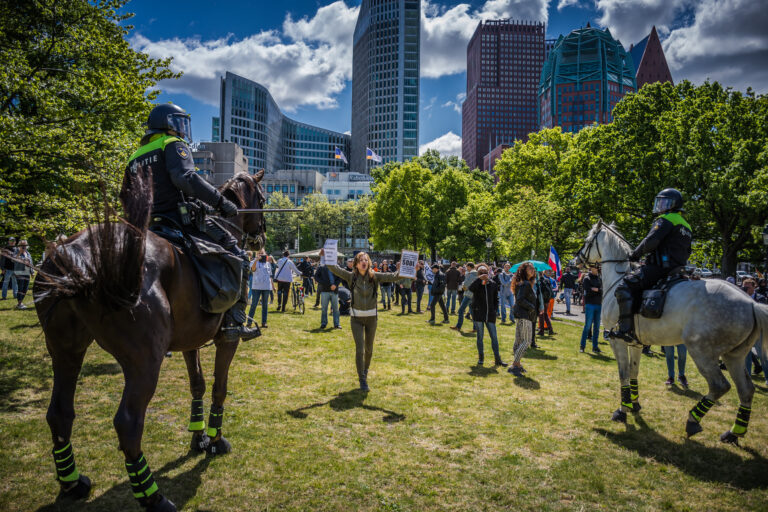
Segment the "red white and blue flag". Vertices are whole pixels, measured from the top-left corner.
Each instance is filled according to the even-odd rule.
[[[561,264],[559,256],[557,252],[553,246],[550,246],[549,256],[548,261],[549,266],[550,266],[555,274],[558,281],[561,279],[562,275]]]

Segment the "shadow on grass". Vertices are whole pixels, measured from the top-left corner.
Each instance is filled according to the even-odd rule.
[[[21,352],[13,347],[6,353],[0,363],[0,412],[15,412],[30,406],[37,406],[45,402],[48,398],[20,399],[15,394],[22,390],[31,392],[35,394],[44,393],[48,388],[48,383],[52,374],[50,360],[32,356]]]
[[[727,448],[710,447],[691,439],[675,442],[652,430],[640,416],[634,415],[635,421],[639,428],[627,430],[623,432],[613,432],[598,427],[593,430],[615,444],[635,452],[641,457],[648,458],[660,463],[673,465],[690,476],[704,482],[720,482],[744,490],[768,488],[768,461],[756,451],[749,448],[741,449],[751,457],[745,458]]]
[[[96,364],[92,363],[87,363],[83,365],[80,375],[82,377],[91,376],[114,375],[122,373],[121,367],[115,362],[110,363],[100,363]]]
[[[703,395],[700,393],[690,389],[691,388],[685,389],[681,388],[673,384],[672,386],[668,386],[668,390],[678,395],[683,396],[690,398],[696,399],[700,399]]]
[[[524,389],[531,390],[540,390],[540,384],[535,380],[525,376],[515,376],[513,382],[518,386]]]
[[[470,367],[470,372],[469,370],[468,375],[476,377],[486,377],[490,375],[498,374],[499,373],[496,366],[486,367],[482,365],[475,365]]]
[[[557,360],[558,356],[550,354],[545,353],[542,348],[529,348],[525,353],[524,357],[528,359],[547,360]]]
[[[475,338],[477,337],[477,333],[476,332],[468,331],[466,332],[460,331],[460,335],[463,337],[468,338]]]
[[[160,492],[175,504],[177,508],[183,509],[187,502],[194,497],[202,481],[202,476],[211,461],[209,457],[190,452],[163,466],[158,470],[153,472]],[[114,486],[103,494],[87,502],[74,502],[58,501],[39,508],[37,512],[55,512],[80,510],[93,511],[116,510],[139,510],[136,502],[132,496],[132,491],[126,475],[123,482]],[[199,461],[190,469],[171,478],[162,475],[172,472],[190,459],[197,456],[201,457]],[[98,487],[98,480],[93,484]]]
[[[296,419],[305,419],[309,415],[304,411],[329,405],[332,410],[339,412],[345,411],[357,408],[373,411],[383,412],[386,415],[381,419],[386,423],[394,423],[399,422],[405,419],[405,415],[379,407],[366,405],[364,403],[368,393],[359,389],[353,389],[339,394],[333,398],[325,402],[318,402],[307,406],[285,412]]]
[[[39,321],[34,323],[28,324],[21,324],[14,326],[10,327],[10,331],[12,332],[19,331],[32,328],[36,328],[40,327],[40,325]],[[34,311],[34,309],[31,310]]]
[[[316,334],[326,332],[331,330],[331,328],[325,327],[327,328],[323,328],[317,327],[319,328],[309,329],[304,329],[304,332]]]
[[[588,352],[588,354],[591,358],[596,360],[605,362],[609,362],[614,360],[613,358],[604,353],[600,353]]]

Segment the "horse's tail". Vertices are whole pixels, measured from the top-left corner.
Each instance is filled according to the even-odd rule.
[[[49,257],[41,268],[42,285],[35,298],[52,298],[56,299],[79,296],[88,298],[112,309],[131,308],[139,299],[144,273],[145,247],[152,202],[152,182],[151,167],[125,171],[120,197],[125,212],[121,222],[113,219],[109,207],[105,200],[102,223],[87,228],[87,236],[80,238],[84,242],[73,241],[48,250]]]

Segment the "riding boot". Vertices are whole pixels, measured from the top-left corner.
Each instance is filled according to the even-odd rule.
[[[247,318],[245,311],[247,305],[248,275],[247,271],[243,271],[243,276],[241,282],[241,288],[240,295],[237,302],[225,313],[221,329],[224,335],[225,341],[232,343],[236,342],[240,339],[247,341],[261,335],[261,331],[256,323],[253,327],[247,327],[244,325]]]
[[[630,343],[635,343],[638,341],[635,336],[633,322],[633,294],[630,290],[620,287],[616,290],[615,295],[619,309],[619,315],[618,328],[615,332],[613,329],[608,333],[608,337],[621,339]]]

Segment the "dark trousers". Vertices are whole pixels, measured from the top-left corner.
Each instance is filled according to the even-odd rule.
[[[431,318],[431,322],[435,320],[435,316],[436,306],[439,305],[443,313],[444,319],[446,321],[448,321],[448,313],[443,296],[442,294],[436,296],[432,296]]]
[[[425,286],[422,284],[417,284],[416,287],[416,309],[417,313],[421,313],[421,304],[422,298],[424,291]]]
[[[546,306],[539,314],[539,331],[543,333],[544,330],[548,330],[551,334],[553,330],[551,321],[548,315]]]
[[[278,305],[277,309],[280,310],[285,311],[286,306],[290,292],[291,282],[286,282],[278,281]]]
[[[356,349],[355,359],[357,372],[360,379],[366,377],[372,357],[373,346],[377,325],[377,316],[369,316],[367,317],[351,317],[351,329]]]
[[[20,276],[16,275],[18,289],[16,298],[19,303],[23,302],[23,301],[28,290],[30,280],[29,276]]]
[[[407,286],[403,286],[399,291],[401,298],[400,302],[401,306],[401,312],[405,313],[406,304],[408,308],[408,313],[413,313],[411,304],[412,294],[411,288]]]

